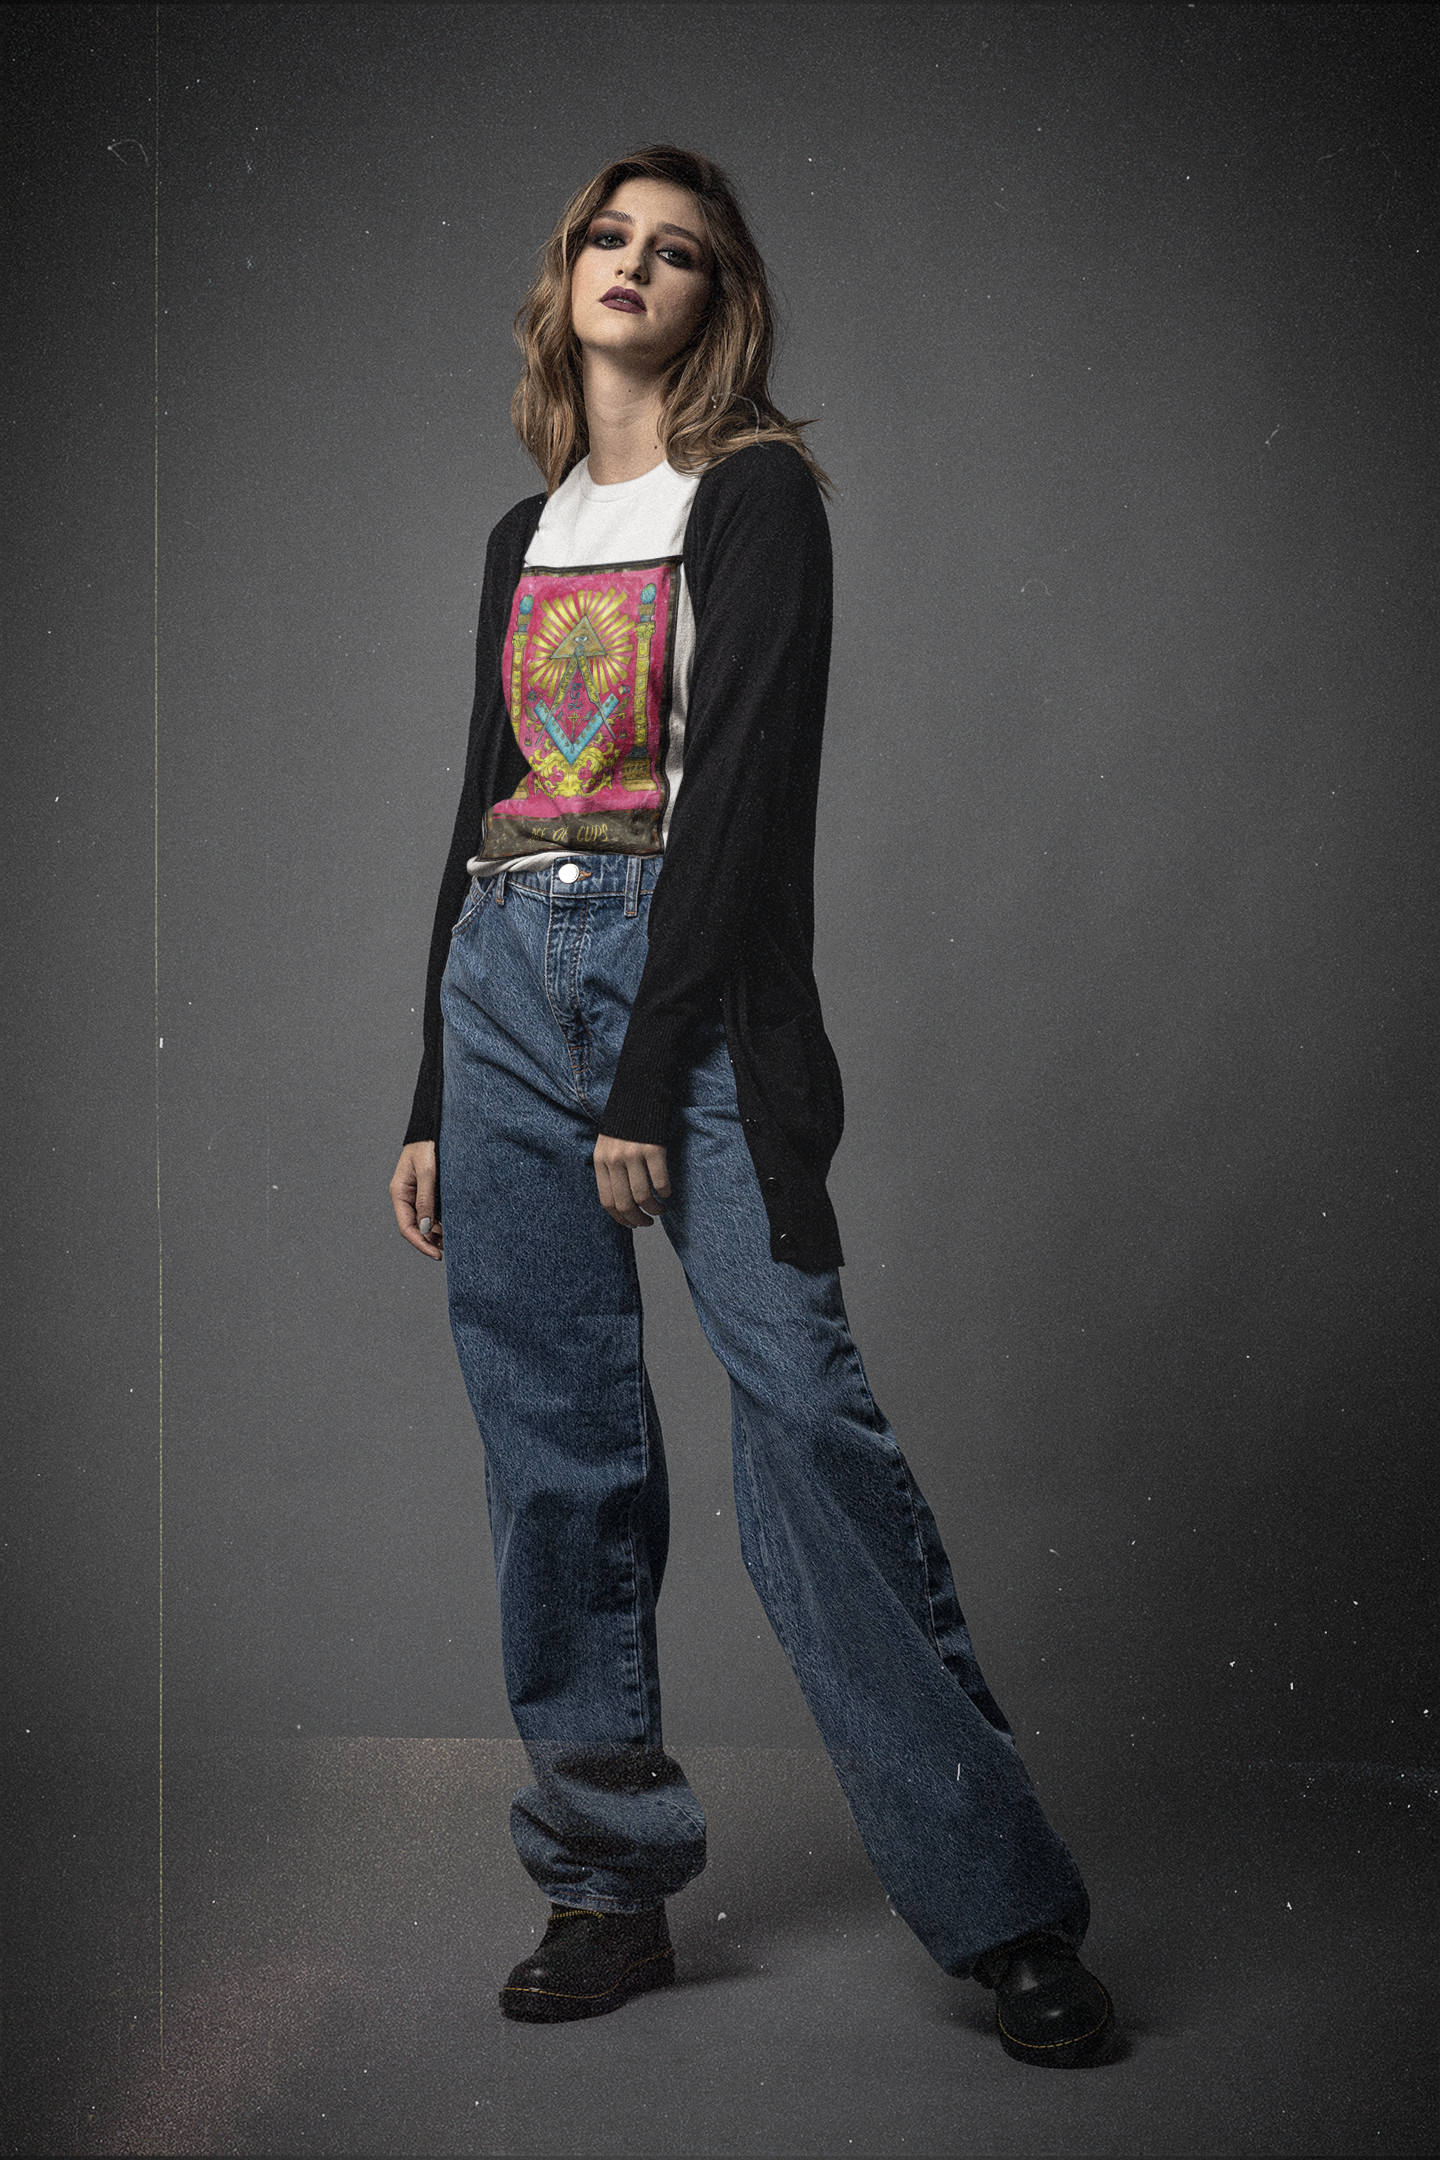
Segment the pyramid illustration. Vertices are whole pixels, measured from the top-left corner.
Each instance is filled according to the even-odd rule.
[[[592,660],[605,657],[607,649],[587,611],[578,621],[561,642],[555,646],[551,657],[554,661],[569,660],[585,673],[586,686],[593,696],[594,692],[588,673],[588,665]]]

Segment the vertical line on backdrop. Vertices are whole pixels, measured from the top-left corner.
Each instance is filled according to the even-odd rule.
[[[164,1903],[164,1406],[163,1218],[161,1208],[161,1054],[164,1040],[160,1032],[160,849],[159,551],[160,338],[159,225],[159,182],[160,6],[157,0],[154,25],[153,172],[153,463],[152,535],[153,547],[152,602],[153,767],[153,995],[157,1303],[157,1833],[158,2037],[162,2072],[164,2065],[165,1914]]]

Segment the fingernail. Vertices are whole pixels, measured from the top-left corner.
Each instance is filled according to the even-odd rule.
[[[432,1218],[428,1217],[421,1217],[418,1226],[421,1234],[426,1236],[430,1233],[432,1226]]]

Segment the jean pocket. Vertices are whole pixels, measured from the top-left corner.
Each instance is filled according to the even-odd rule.
[[[480,911],[491,896],[493,879],[474,876],[462,910],[450,933],[452,938],[466,928]]]

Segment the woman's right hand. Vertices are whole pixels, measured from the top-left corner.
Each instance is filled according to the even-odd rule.
[[[413,1142],[403,1148],[389,1189],[397,1223],[402,1235],[417,1251],[437,1260],[443,1258],[443,1230],[440,1221],[435,1219],[437,1180],[436,1146],[434,1142]]]

